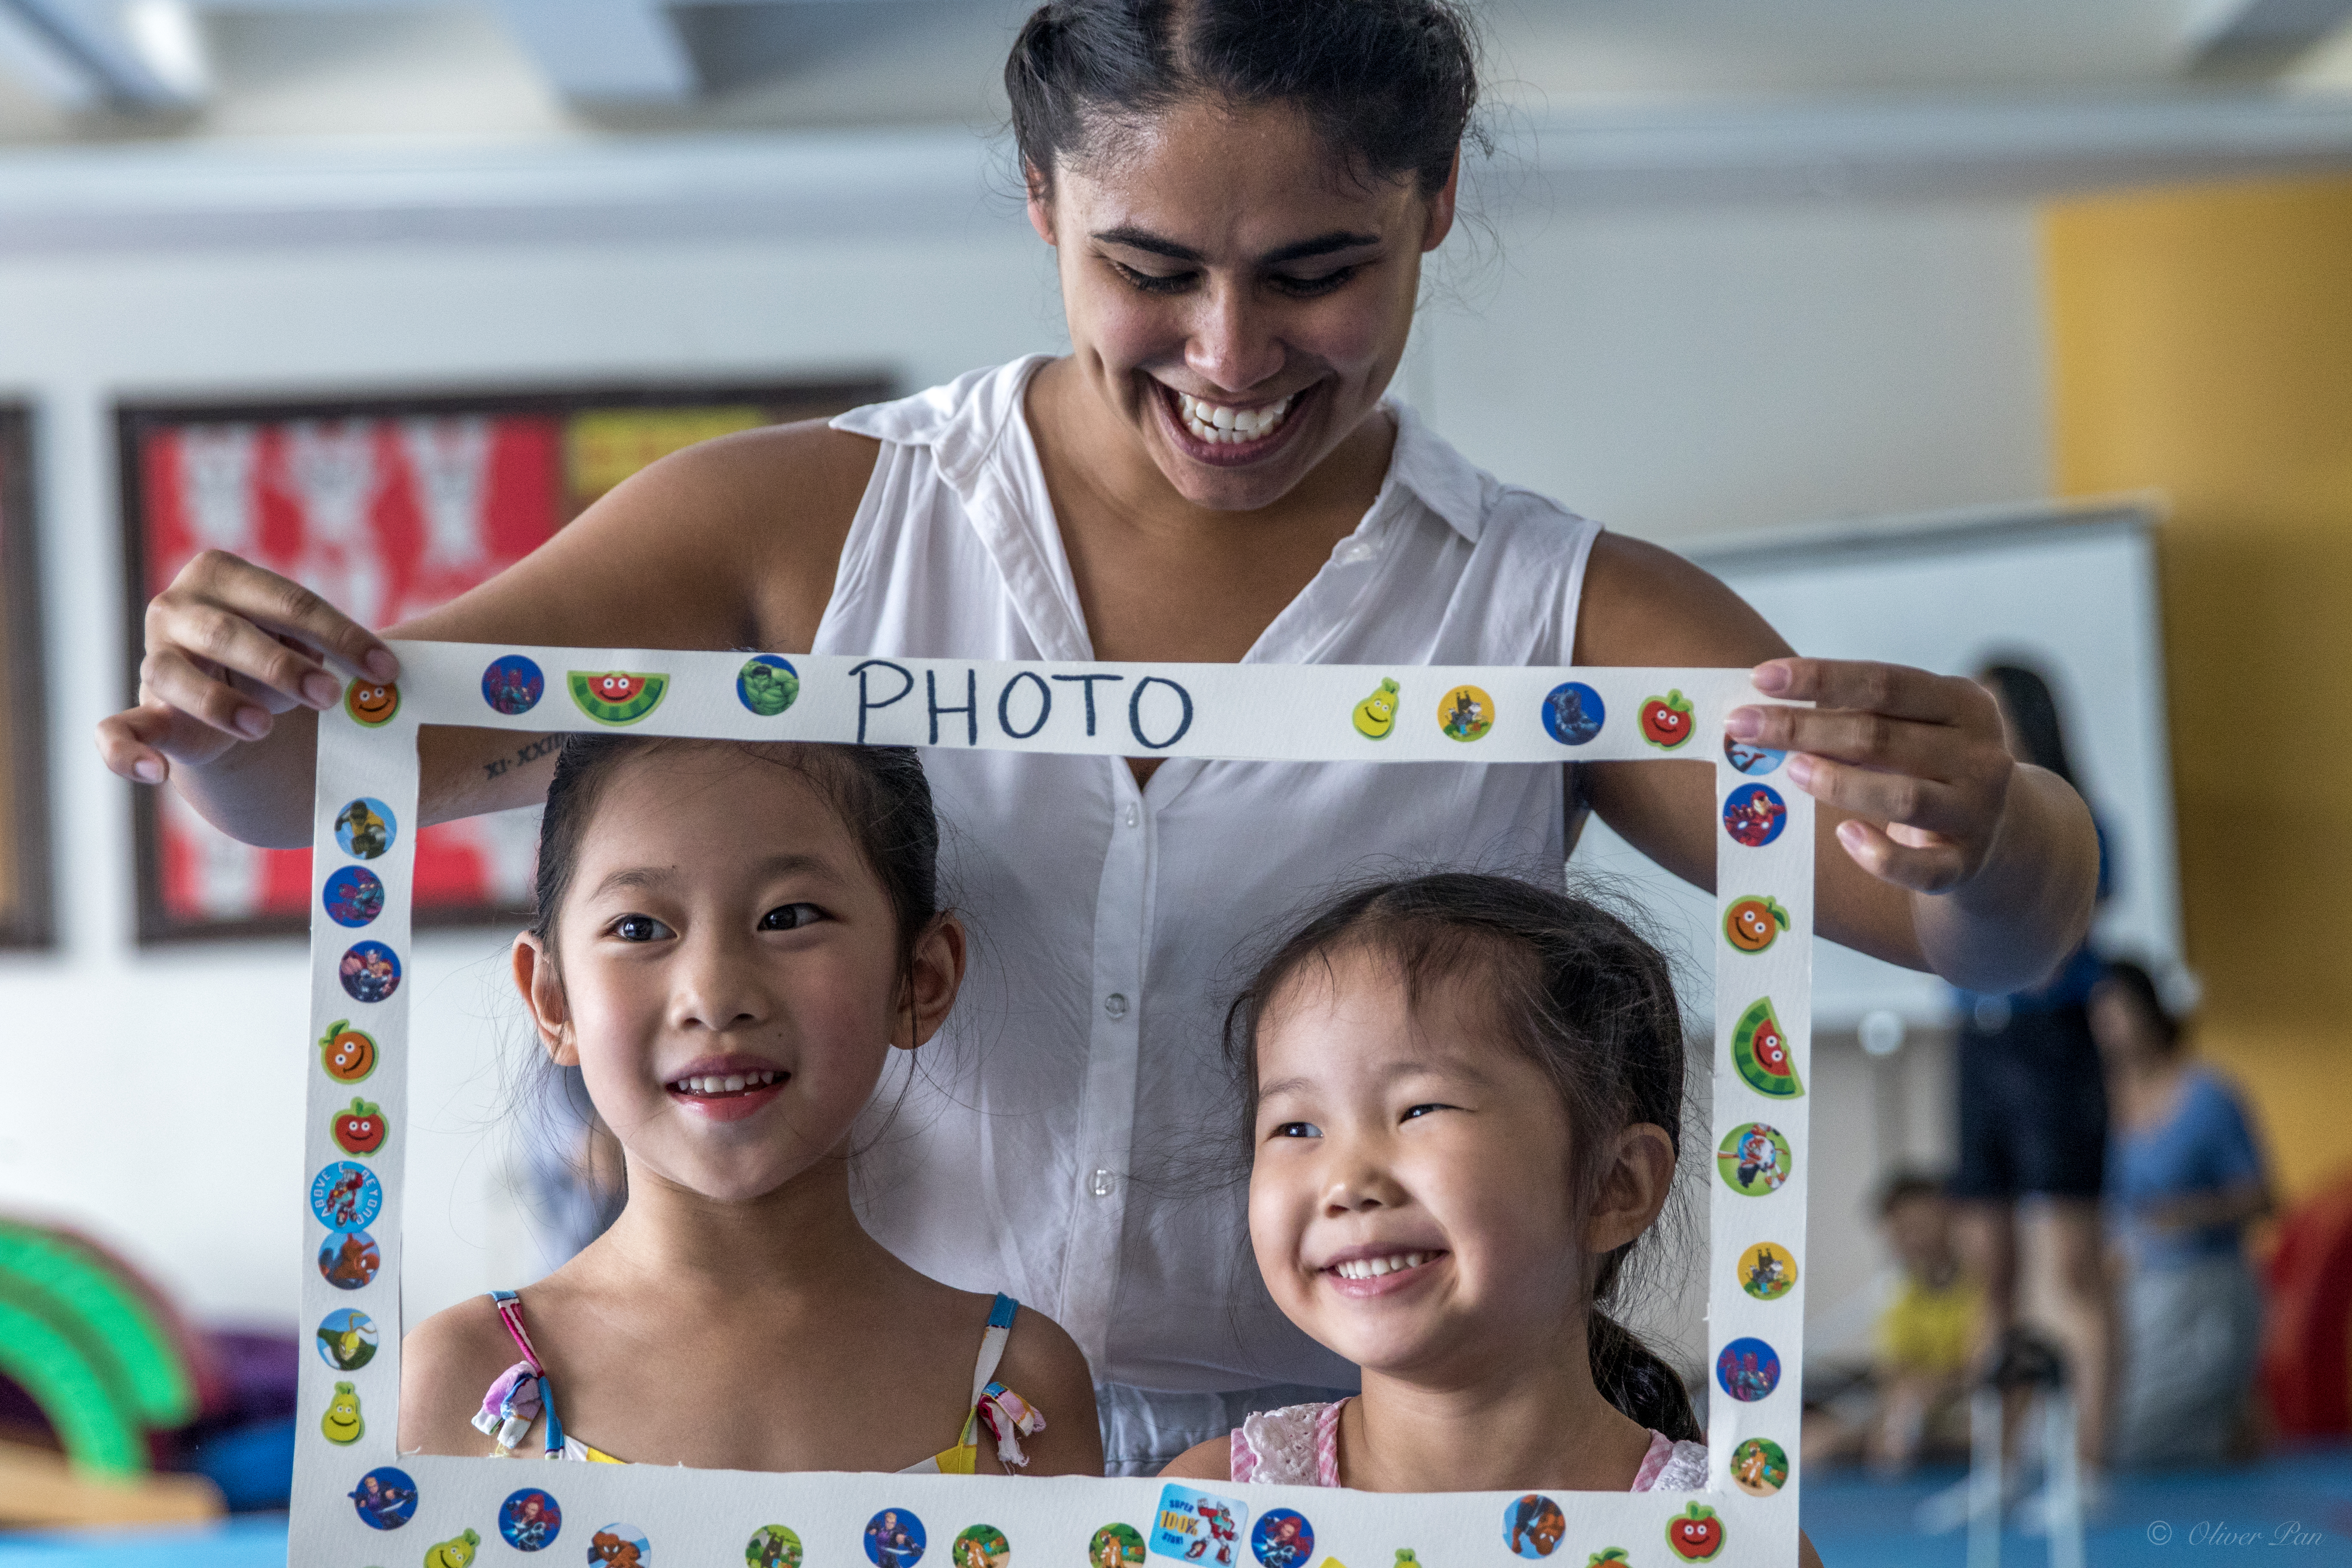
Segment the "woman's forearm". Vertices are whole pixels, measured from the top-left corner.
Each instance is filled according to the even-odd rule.
[[[1975,875],[1946,893],[1912,896],[1915,928],[1922,952],[1937,973],[1967,990],[2000,994],[2031,988],[2045,980],[2080,944],[2091,921],[2098,879],[2099,847],[2090,814],[2078,795],[2061,779],[2042,770],[2021,765],[2013,777],[1991,850]]]

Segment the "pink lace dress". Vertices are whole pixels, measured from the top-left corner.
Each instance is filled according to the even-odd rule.
[[[1344,1402],[1302,1405],[1251,1415],[1231,1435],[1231,1478],[1234,1481],[1339,1488],[1338,1431]],[[1654,1430],[1651,1443],[1629,1490],[1634,1491],[1702,1489],[1707,1477],[1707,1450],[1702,1443],[1677,1442]]]

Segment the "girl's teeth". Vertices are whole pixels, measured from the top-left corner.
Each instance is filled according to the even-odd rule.
[[[1179,392],[1180,410],[1186,428],[1196,439],[1213,444],[1238,444],[1263,438],[1281,424],[1293,399],[1287,396],[1276,404],[1251,410],[1213,404]]]
[[[1376,1279],[1396,1271],[1416,1268],[1426,1262],[1431,1255],[1422,1252],[1412,1252],[1382,1258],[1348,1260],[1336,1266],[1335,1270],[1341,1278],[1352,1279]]]
[[[772,1070],[761,1070],[744,1074],[708,1075],[683,1078],[669,1087],[687,1095],[711,1096],[765,1088],[778,1081],[782,1075]]]

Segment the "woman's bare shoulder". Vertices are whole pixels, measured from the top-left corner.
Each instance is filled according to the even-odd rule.
[[[1228,1436],[1204,1440],[1181,1454],[1160,1473],[1168,1478],[1230,1482],[1231,1478],[1232,1439]]]
[[[474,1297],[433,1315],[403,1336],[397,1447],[403,1452],[485,1457],[492,1451],[494,1442],[470,1424],[487,1390],[520,1356],[488,1297]]]

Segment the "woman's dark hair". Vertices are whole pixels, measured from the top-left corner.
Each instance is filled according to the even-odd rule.
[[[1050,0],[1030,15],[1009,56],[1004,75],[1014,136],[1029,176],[1049,193],[1059,159],[1087,155],[1106,128],[1141,121],[1188,97],[1206,96],[1237,107],[1286,102],[1303,111],[1332,151],[1348,160],[1360,178],[1386,181],[1411,175],[1424,196],[1444,187],[1464,139],[1482,140],[1472,120],[1479,94],[1475,36],[1465,12],[1449,0]]]
[[[2080,790],[2071,767],[2056,702],[2045,677],[2034,668],[2017,663],[1997,662],[1985,667],[1978,679],[1994,690],[2022,754],[2019,760],[2049,771]]]
[[[1544,1071],[1559,1096],[1570,1129],[1571,1212],[1585,1214],[1598,1198],[1614,1132],[1645,1121],[1664,1129],[1679,1155],[1685,1058],[1681,1016],[1667,961],[1627,922],[1591,901],[1513,878],[1471,872],[1449,872],[1363,885],[1334,898],[1273,951],[1227,1012],[1224,1046],[1242,1076],[1245,1125],[1254,1127],[1257,1110],[1257,1034],[1285,989],[1302,970],[1348,953],[1371,953],[1402,983],[1408,1004],[1417,1008],[1434,987],[1473,979],[1508,1042]],[[1602,1394],[1626,1415],[1676,1440],[1699,1440],[1699,1429],[1685,1387],[1672,1367],[1605,1311],[1638,1237],[1591,1262],[1587,1339],[1591,1375]]]
[[[2182,1023],[2162,999],[2160,988],[2152,974],[2144,966],[2128,960],[2113,960],[2105,965],[2098,984],[2129,998],[2130,1004],[2154,1036],[2163,1055],[2169,1056],[2179,1047],[2183,1032]]]
[[[620,763],[655,752],[716,748],[740,753],[745,765],[784,766],[803,777],[833,805],[891,901],[902,973],[909,971],[916,942],[940,912],[937,867],[940,835],[926,775],[914,749],[796,743],[747,743],[696,739],[573,733],[565,737],[546,796],[537,865],[533,933],[554,952],[558,918],[574,873],[581,844],[605,786]]]

